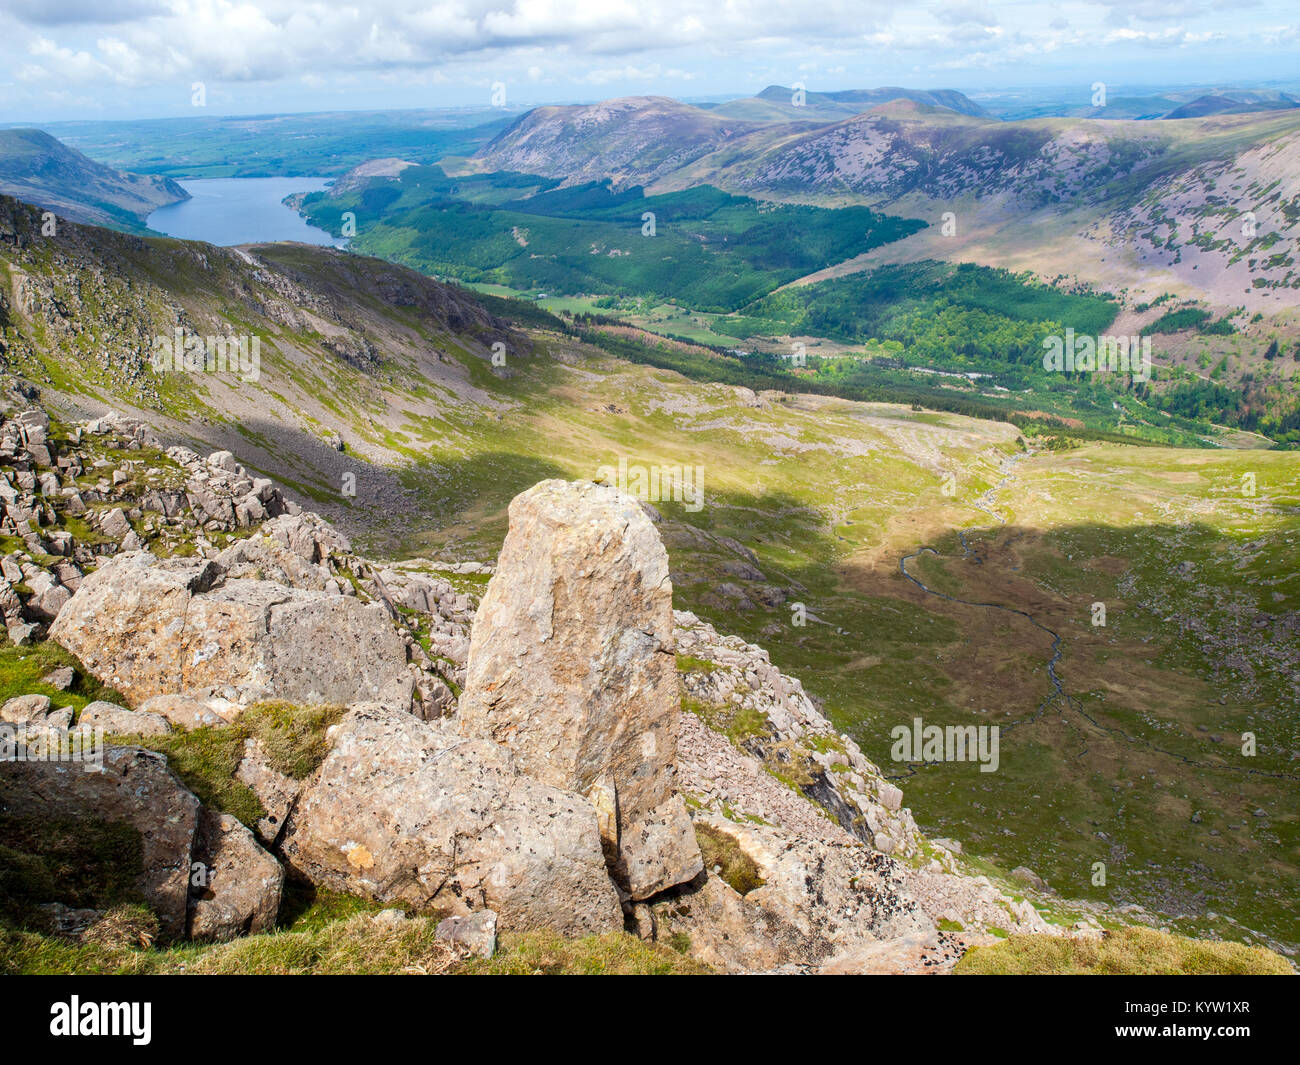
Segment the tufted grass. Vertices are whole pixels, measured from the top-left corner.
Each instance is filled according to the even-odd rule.
[[[79,712],[89,701],[104,700],[126,705],[120,693],[98,681],[83,668],[77,658],[52,641],[42,641],[26,647],[17,647],[5,640],[0,629],[0,703],[17,696],[39,694],[49,696],[54,707],[70,707]],[[72,687],[64,693],[40,680],[55,668],[70,666],[75,675]]]
[[[114,922],[116,934],[95,942],[72,943],[47,936],[0,927],[0,974],[184,974],[337,975],[359,974],[452,975],[641,975],[704,974],[710,970],[666,945],[645,942],[625,932],[570,939],[545,931],[503,935],[498,955],[489,960],[462,958],[453,948],[435,939],[436,919],[416,917],[392,927],[376,923],[371,916],[361,913],[321,925],[246,937],[228,943],[174,946],[163,950],[141,947],[140,924],[126,915]]]
[[[995,945],[972,947],[953,970],[960,975],[1295,975],[1292,966],[1284,957],[1264,948],[1236,943],[1190,939],[1135,925],[1106,933],[1099,939],[1078,939],[1038,935],[1014,935]]]
[[[271,767],[294,779],[306,778],[317,768],[328,752],[326,730],[342,716],[342,708],[334,706],[298,706],[282,701],[268,701],[249,706],[233,724],[175,731],[161,736],[113,737],[117,741],[131,743],[165,754],[174,773],[205,805],[232,815],[251,828],[266,812],[250,788],[235,778],[247,738],[259,739]]]
[[[266,813],[253,791],[234,776],[243,755],[245,735],[242,729],[229,726],[206,726],[190,730],[179,730],[163,735],[139,736],[113,736],[112,741],[138,745],[165,755],[170,768],[181,782],[194,793],[205,806],[230,814],[250,828]]]
[[[761,876],[758,866],[733,837],[703,822],[696,822],[694,826],[695,835],[700,848],[705,870],[719,869],[718,875],[742,896],[762,886],[765,882]]]
[[[328,728],[339,721],[344,712],[342,707],[329,705],[299,706],[281,701],[268,701],[255,704],[243,712],[231,729],[260,740],[270,765],[287,776],[301,780],[310,775],[324,760],[329,748],[326,738]]]

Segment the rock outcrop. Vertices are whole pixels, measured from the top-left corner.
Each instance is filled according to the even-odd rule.
[[[939,972],[949,970],[969,944],[992,941],[988,929],[1044,933],[1052,930],[1030,903],[1008,897],[986,878],[962,875],[952,853],[940,846],[926,847],[899,789],[821,714],[798,680],[777,671],[764,650],[734,636],[724,636],[690,612],[675,613],[677,643],[692,665],[682,676],[692,712],[683,714],[679,734],[679,778],[698,831],[713,840],[705,878],[657,899],[642,920],[658,936],[685,934],[696,956],[725,971],[787,970],[810,972]],[[743,714],[744,730],[728,729]]]
[[[935,932],[934,925],[906,888],[906,869],[888,857],[846,837],[830,841],[805,838],[783,830],[735,822],[719,816],[703,816],[696,820],[736,855],[713,868],[707,880],[653,905],[657,935],[688,934],[696,957],[722,969],[732,971],[771,970],[785,965],[816,969],[838,955],[870,943]],[[751,862],[751,883],[733,887],[732,862]]]
[[[408,708],[413,684],[404,643],[381,608],[338,593],[308,591],[266,580],[226,577],[220,565],[205,559],[159,559],[147,552],[120,554],[85,579],[52,626],[50,635],[78,657],[95,676],[123,693],[134,705],[167,693],[217,697],[238,705],[271,698],[300,703],[346,703],[370,699]]]
[[[333,731],[333,746],[315,778],[299,797],[280,846],[292,868],[317,883],[383,901],[404,901],[420,909],[438,907],[462,914],[489,908],[511,929],[552,928],[569,935],[611,931],[624,925],[618,896],[608,876],[594,809],[586,799],[522,774],[509,750],[487,739],[463,737],[441,723],[426,723],[410,714],[374,705],[353,707]]]
[[[128,824],[142,841],[137,891],[157,913],[164,937],[219,940],[273,929],[286,872],[343,892],[455,915],[441,933],[459,948],[490,955],[497,927],[581,935],[632,927],[645,937],[686,939],[694,956],[724,971],[941,972],[990,930],[1048,932],[1035,906],[961,870],[958,845],[923,840],[898,788],[826,719],[799,681],[778,671],[764,650],[673,608],[667,558],[652,513],[602,484],[544,481],[511,502],[509,533],[497,563],[368,562],[326,521],[287,502],[274,485],[248,474],[230,452],[162,451],[144,424],[112,416],[65,433],[37,409],[0,422],[0,521],[28,547],[0,557],[0,610],[14,642],[38,640],[47,631],[125,701],[87,704],[78,725],[139,738],[234,725],[247,705],[263,699],[345,706],[317,769],[301,778],[287,776],[263,740],[246,734],[234,778],[262,804],[255,821],[205,808],[169,771],[164,757],[136,747],[109,747],[102,775],[59,762],[0,764],[0,815]],[[74,717],[69,700],[32,693],[0,705],[0,721],[37,737],[61,734]],[[75,936],[103,914],[53,899],[44,904],[60,934]],[[75,514],[97,533],[92,547],[59,525]],[[57,694],[75,686],[73,669],[42,679]],[[139,452],[141,461],[98,457],[98,447]],[[480,604],[478,574],[493,574]]]
[[[246,739],[244,747],[244,754],[236,769],[235,778],[253,792],[265,812],[252,827],[258,838],[265,846],[272,847],[278,842],[301,793],[303,782],[290,777],[271,765],[261,741],[257,739]]]
[[[554,787],[590,796],[602,815],[602,835],[614,878],[627,896],[636,901],[697,876],[702,864],[685,807],[674,786],[680,691],[674,656],[672,607],[667,555],[654,525],[636,500],[596,483],[543,481],[511,501],[509,531],[476,617],[470,646],[466,684],[456,716],[463,736],[485,736],[510,748],[523,771]]]
[[[823,839],[832,825],[876,849],[904,857],[918,854],[921,836],[897,786],[890,783],[850,737],[840,734],[817,708],[798,679],[778,671],[764,649],[735,636],[721,634],[690,612],[676,611],[675,615],[677,650],[693,664],[682,676],[688,703],[696,712],[684,716],[679,744],[681,785],[707,810],[729,809]],[[704,722],[706,718],[720,728],[742,713],[748,723],[742,739],[735,742]],[[777,783],[774,774],[795,785]]]
[[[59,425],[37,406],[0,419],[0,531],[23,541],[23,547],[0,556],[0,613],[11,642],[24,646],[40,640],[79,588],[86,572],[104,567],[116,556],[143,549],[160,558],[178,557],[212,561],[228,580],[262,580],[300,591],[340,595],[378,605],[391,619],[404,646],[418,711],[422,717],[444,717],[455,708],[455,691],[463,682],[474,603],[436,571],[475,575],[490,569],[479,563],[433,564],[421,559],[381,567],[353,553],[348,539],[325,520],[291,502],[273,482],[249,472],[230,451],[216,451],[204,457],[184,446],[165,447],[145,421],[116,412],[72,426]],[[35,391],[12,389],[0,398],[27,405]]]

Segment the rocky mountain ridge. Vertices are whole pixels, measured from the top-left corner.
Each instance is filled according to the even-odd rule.
[[[627,97],[592,105],[546,106],[526,112],[475,154],[474,162],[492,170],[508,170],[563,178],[568,184],[611,178],[617,186],[648,184],[729,143],[765,127],[764,123],[727,118],[665,97]]]

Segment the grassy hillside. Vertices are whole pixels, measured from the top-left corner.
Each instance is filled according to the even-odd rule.
[[[973,948],[959,963],[955,971],[962,975],[1294,975],[1294,969],[1285,959],[1262,948],[1246,948],[1239,944],[1196,941],[1147,929],[1129,928],[1097,940],[1015,936],[1000,944]]]
[[[68,224],[53,238],[41,235],[39,211],[0,197],[0,308],[4,309],[0,351],[5,370],[64,397],[65,403],[95,413],[119,406],[140,410],[177,439],[217,442],[241,453],[249,467],[273,474],[324,511],[340,506],[342,473],[375,478],[371,490],[380,495],[393,490],[389,479],[366,464],[387,465],[411,453],[399,428],[411,413],[437,421],[466,403],[480,412],[496,405],[484,386],[494,379],[488,365],[494,343],[505,344],[516,358],[528,357],[530,343],[466,293],[379,261],[289,244],[239,251],[168,239],[145,240]],[[257,339],[261,363],[249,378],[227,369],[196,373],[156,371],[151,363],[158,338],[171,339],[179,327],[186,336]],[[444,441],[455,441],[464,427],[442,420]],[[350,450],[339,453],[331,441],[341,431]]]
[[[164,948],[144,946],[156,929],[156,919],[141,908],[125,907],[115,910],[93,942],[78,944],[0,925],[0,975],[523,975],[703,975],[710,971],[667,945],[645,942],[626,932],[568,940],[546,932],[503,935],[498,952],[491,960],[469,959],[435,936],[437,917],[417,916],[396,924],[377,921],[373,916],[379,908],[367,900],[326,894],[297,909],[277,931],[217,944],[186,944]]]
[[[56,242],[39,240],[31,213],[10,205],[0,237],[6,370],[31,378],[63,406],[142,408],[163,433],[232,448],[251,467],[279,476],[301,500],[330,514],[373,553],[490,560],[502,543],[508,500],[543,477],[591,478],[605,465],[699,466],[706,503],[699,512],[659,501],[677,604],[763,645],[895,779],[927,832],[962,839],[973,862],[1029,866],[1065,895],[1151,907],[1179,929],[1263,943],[1300,944],[1291,887],[1300,871],[1300,818],[1294,806],[1300,731],[1296,626],[1299,615],[1300,470],[1289,452],[1185,450],[1027,435],[1015,424],[899,405],[696,379],[650,363],[676,353],[695,377],[708,353],[682,344],[621,360],[595,344],[611,335],[637,354],[635,337],[589,327],[566,333],[531,305],[513,330],[498,315],[516,313],[384,263],[317,247],[269,246],[238,252],[73,228]],[[178,322],[208,334],[225,326],[264,337],[260,380],[162,377],[146,364],[147,340]],[[919,715],[935,723],[999,724],[1003,729],[1000,771],[981,775],[970,763],[894,764],[889,730]],[[356,473],[356,496],[342,492],[341,473]],[[1256,754],[1242,754],[1242,733],[1256,734]],[[1095,602],[1106,604],[1106,627],[1093,626]],[[340,453],[323,438],[334,428],[347,444]],[[1106,885],[1094,884],[1094,862],[1106,862]],[[504,344],[504,365],[492,365],[492,344]]]
[[[632,326],[721,349],[737,348],[768,359],[753,367],[755,380],[779,368],[773,357],[806,354],[805,384],[870,399],[890,394],[937,405],[1071,421],[1084,428],[1182,446],[1215,442],[1300,444],[1300,391],[1296,387],[1300,318],[1258,314],[1177,296],[1178,282],[1144,300],[1125,285],[1109,291],[1071,275],[958,263],[932,205],[922,208],[935,224],[877,214],[858,204],[826,208],[737,197],[703,185],[657,195],[604,181],[562,185],[561,178],[511,172],[446,174],[440,167],[411,167],[378,178],[352,174],[334,191],[304,198],[310,221],[339,235],[354,222],[353,248],[503,294],[529,295],[554,313],[618,318]],[[1095,131],[1076,143],[1070,122],[1018,127],[995,124],[1002,148],[1022,151],[1023,176],[1065,173],[1076,192],[1096,180],[1103,200],[1132,173],[1165,173],[1162,152],[1189,166],[1214,137],[1194,138],[1177,122],[1146,138],[1146,155],[1115,156],[1098,172],[1100,155],[1079,172],[1052,154],[1098,147]],[[1147,381],[1120,374],[1043,372],[1043,341],[1070,331],[1080,335],[1151,335],[1155,371]],[[912,138],[928,130],[939,139],[926,150],[995,152],[987,121],[947,111],[947,117],[887,119]],[[1285,302],[1285,264],[1215,244],[1215,255],[1275,286],[1257,290]],[[1027,240],[1013,211],[998,224]],[[1281,190],[1269,210],[1281,218],[1291,208]],[[1169,237],[1159,254],[1178,258],[1184,247]],[[1271,248],[1277,230],[1253,240]],[[1259,130],[1233,134],[1247,145]],[[621,128],[611,120],[604,136],[617,137]],[[907,171],[918,181],[930,164]]]

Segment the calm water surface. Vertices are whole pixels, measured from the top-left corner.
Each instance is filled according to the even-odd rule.
[[[280,202],[289,194],[322,190],[331,179],[301,177],[297,178],[243,178],[186,180],[178,183],[192,196],[190,200],[160,208],[148,216],[148,227],[172,237],[203,241],[222,246],[275,241],[294,241],[323,245],[344,246],[346,241],[308,224],[298,213]]]

